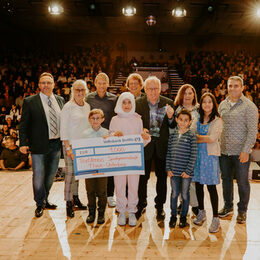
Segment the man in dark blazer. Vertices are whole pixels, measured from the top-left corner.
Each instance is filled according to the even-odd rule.
[[[157,220],[159,221],[165,219],[165,213],[163,209],[163,206],[166,200],[167,182],[166,183],[167,177],[165,166],[169,133],[169,127],[174,127],[175,125],[173,103],[171,99],[164,97],[160,95],[161,89],[161,82],[157,77],[151,76],[146,79],[144,83],[144,88],[146,96],[141,97],[136,100],[136,112],[142,116],[143,126],[150,134],[152,138],[150,143],[144,148],[145,168],[145,175],[140,175],[138,194],[139,195],[138,210],[135,217],[139,218],[144,211],[147,205],[147,183],[150,176],[152,161],[154,161],[155,168],[155,172],[157,179],[156,188],[155,207],[157,211]]]
[[[54,82],[53,76],[49,73],[44,73],[40,74],[39,83],[40,93],[36,95],[25,98],[23,103],[21,120],[19,125],[20,143],[20,151],[25,154],[30,150],[32,157],[33,179],[33,186],[34,198],[37,207],[35,211],[35,217],[41,217],[44,209],[56,209],[56,205],[52,204],[48,201],[48,197],[50,189],[53,183],[54,177],[58,167],[61,150],[60,133],[59,129],[60,121],[60,113],[64,103],[64,99],[61,97],[53,94]]]

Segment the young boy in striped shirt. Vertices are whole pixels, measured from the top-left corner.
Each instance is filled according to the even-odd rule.
[[[196,158],[197,150],[197,140],[195,134],[190,131],[189,128],[192,121],[191,114],[187,109],[182,109],[178,114],[176,119],[177,125],[172,134],[170,135],[168,143],[168,148],[166,160],[166,166],[167,174],[171,179],[171,185],[172,189],[171,196],[171,218],[169,223],[170,227],[175,227],[177,220],[177,202],[179,194],[181,193],[182,201],[182,206],[179,226],[182,228],[187,225],[187,216],[189,205],[190,196],[189,191],[190,185],[193,175],[194,166]]]

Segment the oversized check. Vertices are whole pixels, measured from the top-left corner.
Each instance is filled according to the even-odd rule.
[[[73,140],[72,143],[72,149],[75,156],[74,163],[75,179],[100,177],[135,174],[144,175],[144,162],[143,141],[140,135],[126,135],[128,136],[116,137],[109,137],[105,139],[101,138],[92,138]]]

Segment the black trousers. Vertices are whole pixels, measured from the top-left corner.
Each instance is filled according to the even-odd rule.
[[[217,192],[216,185],[207,185],[207,187],[210,197],[213,212],[213,216],[216,217],[218,216],[218,194]],[[203,190],[204,185],[197,182],[195,183],[196,187],[196,193],[198,201],[199,207],[200,210],[204,210],[204,188]]]
[[[156,187],[155,207],[155,208],[160,210],[163,209],[163,206],[166,200],[167,186],[167,174],[165,169],[166,165],[165,166],[166,161],[161,159],[156,155],[156,151],[154,149],[153,157],[149,160],[145,160],[145,175],[140,175],[138,193],[139,199],[138,206],[137,206],[139,210],[145,208],[147,205],[147,184],[150,177],[151,167],[152,167],[152,163],[154,160],[155,168],[155,173],[157,178]]]
[[[107,178],[107,197],[113,197],[114,195],[114,177],[112,176],[108,177]]]

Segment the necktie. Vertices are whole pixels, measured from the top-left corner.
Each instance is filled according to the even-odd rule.
[[[50,99],[48,99],[49,113],[50,126],[50,130],[52,134],[53,138],[54,137],[56,136],[58,132],[57,121],[57,117],[56,112],[54,108]]]

